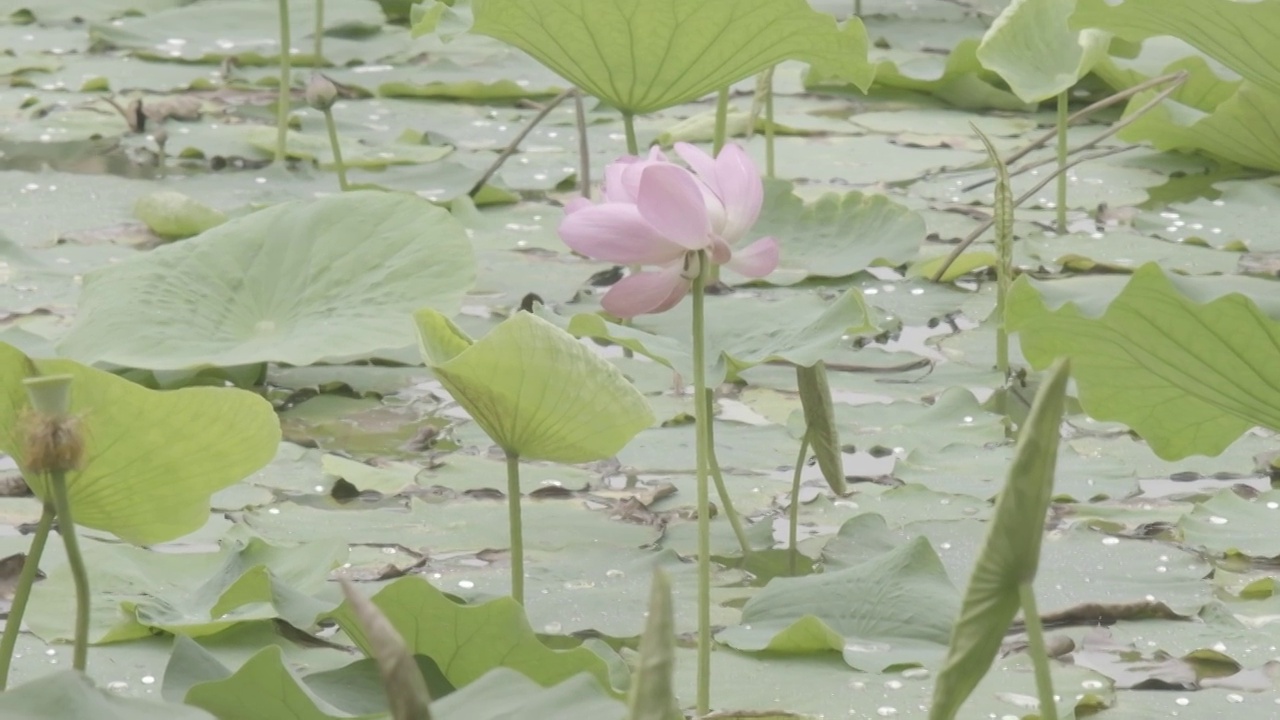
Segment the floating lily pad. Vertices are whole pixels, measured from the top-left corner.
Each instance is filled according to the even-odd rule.
[[[393,193],[353,192],[312,201],[290,202],[238,218],[181,243],[167,246],[87,276],[76,323],[60,345],[61,352],[82,359],[150,369],[177,369],[207,366],[234,366],[274,360],[302,366],[326,358],[357,356],[413,344],[412,311],[427,305],[453,313],[474,278],[474,261],[462,228],[444,210],[411,196]]]

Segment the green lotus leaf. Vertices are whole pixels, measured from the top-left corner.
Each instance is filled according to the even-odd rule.
[[[1076,0],[1015,0],[1001,13],[985,35],[977,51],[977,57],[985,67],[999,74],[1019,98],[1027,102],[1039,102],[1057,95],[1073,86],[1106,54],[1110,37],[1107,33],[1093,29],[1075,31],[1070,28],[1069,21],[1076,6]]]
[[[842,30],[831,16],[813,10],[805,0],[474,0],[474,32],[499,39],[521,49],[571,82],[625,112],[643,114],[694,100],[787,59],[806,61],[824,75],[836,75],[866,91],[875,72],[867,60],[867,36],[860,19],[851,19]]]
[[[196,387],[164,392],[147,389],[119,377],[67,360],[31,360],[11,346],[0,343],[0,450],[13,456],[21,469],[24,465],[20,417],[29,405],[22,379],[39,375],[64,374],[73,376],[71,411],[80,417],[85,437],[84,466],[66,478],[77,524],[110,532],[127,541],[143,545],[167,541],[199,529],[208,520],[210,495],[243,479],[272,460],[282,435],[271,404],[253,393],[228,388]],[[41,475],[24,473],[35,494],[45,498],[48,486]]]
[[[535,315],[520,311],[502,323],[482,339],[474,343],[445,316],[431,309],[416,313],[424,358],[437,377],[493,440],[508,453],[521,457],[572,463],[597,460],[614,455],[639,432],[653,424],[654,417],[646,400],[624,377],[620,371],[565,332]]]
[[[670,579],[662,568],[655,568],[648,615],[640,646],[640,656],[629,694],[629,720],[680,720],[683,716],[673,686],[676,658],[676,629]]]
[[[164,238],[184,238],[193,236],[219,225],[228,220],[225,214],[181,193],[173,191],[162,190],[147,194],[137,200],[134,207],[134,215],[146,225],[154,233]]]
[[[1014,459],[998,501],[987,538],[972,574],[953,634],[947,661],[935,687],[929,720],[951,720],[988,670],[1019,607],[1021,586],[1033,583],[1039,562],[1046,514],[1052,496],[1070,363],[1059,361],[1039,389],[1027,421],[1020,433]]]
[[[228,222],[188,240],[155,250],[88,274],[75,323],[58,348],[65,354],[85,362],[105,361],[125,366],[161,370],[244,365],[272,361],[304,366],[326,358],[358,356],[415,343],[410,313],[424,306],[455,312],[475,275],[475,260],[463,227],[444,210],[411,195],[365,191],[281,204]]]
[[[1081,406],[1093,418],[1124,422],[1145,439],[1156,454],[1167,461],[1195,454],[1217,455],[1253,426],[1280,430],[1280,363],[1275,362],[1280,344],[1280,324],[1270,318],[1250,299],[1234,292],[1200,305],[1182,294],[1155,262],[1141,266],[1100,317],[1090,317],[1072,302],[1052,311],[1024,276],[1017,281],[1010,292],[1006,317],[1010,331],[1019,333],[1023,355],[1038,369],[1061,357],[1071,358]]]

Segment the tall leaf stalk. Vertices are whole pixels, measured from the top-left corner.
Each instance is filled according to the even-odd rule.
[[[1069,90],[1063,90],[1057,97],[1057,131],[1056,154],[1058,170],[1057,178],[1056,217],[1058,234],[1066,234],[1068,230],[1066,212],[1068,184],[1066,169],[1068,158],[1068,140],[1067,136],[1069,109]],[[1007,167],[1004,171],[1007,176]]]
[[[277,138],[275,152],[275,163],[284,163],[287,156],[287,137],[291,100],[291,33],[288,0],[278,0],[280,55],[280,68],[277,107]]]
[[[707,429],[712,421],[708,403],[695,401],[696,432],[696,470],[698,597],[697,675],[696,710],[698,717],[710,712],[711,635],[710,601],[710,521],[708,479],[709,446]],[[700,400],[707,397],[705,323],[705,290],[710,262],[705,251],[689,256],[698,264],[692,286],[692,332],[695,399]]]
[[[22,623],[41,560],[56,514],[53,503],[45,502],[16,587],[0,643],[0,691],[6,689],[12,659],[21,630]]]
[[[524,565],[521,492],[519,473],[519,456],[509,451],[506,454],[508,506],[511,564],[511,588],[512,596],[519,604],[524,605]]]

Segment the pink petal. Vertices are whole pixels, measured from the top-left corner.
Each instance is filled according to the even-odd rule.
[[[655,229],[668,239],[689,249],[701,249],[709,245],[711,228],[710,222],[699,184],[689,172],[680,167],[670,164],[656,164],[645,168],[641,176],[636,206],[644,219]]]
[[[674,147],[677,153],[717,196],[720,192],[716,175],[716,160],[711,156],[696,146],[683,142],[677,142]]]
[[[708,250],[711,262],[718,265],[723,265],[731,260],[733,253],[732,249],[722,238],[716,237],[713,240]]]
[[[778,266],[780,253],[777,241],[771,237],[765,237],[734,253],[726,266],[739,274],[753,278],[762,278],[771,273]]]
[[[622,318],[629,318],[644,314],[660,313],[673,307],[687,294],[692,283],[682,276],[683,263],[675,263],[655,272],[641,272],[628,276],[612,286],[602,299],[602,305],[607,312]]]
[[[666,239],[643,219],[635,205],[620,203],[606,203],[584,207],[565,216],[559,225],[559,233],[563,241],[572,249],[589,257],[620,264],[665,264],[680,259],[687,250]]]
[[[715,161],[715,186],[718,194],[725,207],[726,220],[722,234],[730,244],[735,244],[743,238],[757,220],[763,201],[763,184],[757,167],[749,155],[735,143],[724,146]]]
[[[655,164],[668,163],[667,157],[658,146],[653,146],[646,158],[631,156],[623,156],[605,168],[604,194],[606,202],[624,202],[635,203],[641,174],[645,168]]]
[[[579,196],[571,199],[565,204],[564,209],[566,214],[571,214],[591,206],[594,204],[587,198]]]

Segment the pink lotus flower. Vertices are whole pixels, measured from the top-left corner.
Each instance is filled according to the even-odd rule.
[[[569,247],[587,256],[619,264],[657,266],[657,270],[640,271],[614,284],[601,301],[605,311],[622,318],[668,310],[686,296],[699,272],[697,252],[705,250],[712,263],[725,266],[742,275],[754,278],[767,276],[778,265],[779,251],[775,238],[764,237],[737,251],[733,250],[757,220],[763,200],[763,185],[754,162],[738,145],[726,145],[716,159],[690,144],[677,143],[676,151],[694,171],[670,162],[658,148],[652,149],[647,158],[624,157],[606,167],[602,204],[579,199],[569,203],[558,232]]]

